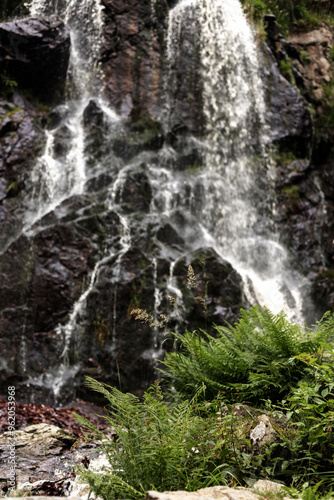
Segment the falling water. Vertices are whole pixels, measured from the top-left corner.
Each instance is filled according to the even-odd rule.
[[[244,279],[246,295],[251,303],[258,302],[277,312],[283,310],[294,320],[303,321],[301,291],[304,285],[303,278],[291,270],[287,251],[279,242],[270,214],[274,198],[271,186],[271,179],[268,131],[265,120],[265,102],[255,38],[242,10],[239,0],[181,0],[169,14],[168,48],[169,72],[183,40],[182,35],[185,31],[200,33],[200,71],[203,84],[203,110],[205,122],[205,136],[200,146],[206,168],[197,174],[196,179],[204,188],[202,207],[198,214],[199,221],[203,229],[202,238],[207,245],[212,245],[221,256],[229,261]],[[172,89],[177,85],[174,74],[167,78]],[[174,103],[167,102],[171,113]]]
[[[74,195],[83,194],[88,177],[86,169],[85,144],[86,134],[83,121],[84,110],[92,99],[96,102],[104,114],[106,129],[111,133],[121,121],[115,112],[105,104],[101,96],[100,72],[97,63],[102,41],[103,15],[102,5],[99,0],[69,0],[60,10],[57,0],[51,3],[45,0],[30,0],[30,13],[31,17],[56,14],[61,17],[70,29],[71,37],[71,52],[66,87],[67,103],[58,107],[56,111],[61,118],[60,125],[45,131],[46,141],[44,152],[37,161],[32,171],[30,180],[31,192],[28,199],[23,230],[28,234],[33,232],[30,228],[46,214],[52,211],[65,200]],[[37,386],[48,388],[53,395],[54,402],[59,405],[62,401],[62,391],[67,386],[73,387],[74,380],[81,367],[80,362],[70,365],[71,343],[80,338],[80,321],[86,307],[87,299],[98,281],[100,271],[113,260],[116,283],[121,271],[121,258],[130,247],[131,239],[126,219],[119,215],[120,223],[123,229],[117,247],[111,246],[105,249],[105,254],[96,264],[88,280],[88,284],[79,298],[75,303],[66,324],[59,324],[56,330],[62,350],[57,364],[41,375],[29,377],[27,386]],[[56,146],[59,133],[61,139],[65,135],[66,150],[64,155],[57,153]],[[113,336],[116,332],[116,312],[114,312]],[[116,311],[117,288],[115,284],[114,310]],[[107,210],[112,210],[113,206],[108,206]]]
[[[85,133],[83,121],[83,112],[91,98],[98,98],[101,86],[99,80],[99,70],[97,62],[102,40],[103,14],[101,3],[97,0],[92,1],[72,0],[68,1],[62,10],[58,6],[58,2],[48,2],[44,0],[32,0],[30,4],[30,16],[39,16],[55,14],[60,15],[70,29],[71,37],[71,50],[67,80],[67,105],[58,107],[57,112],[61,118],[60,124],[50,130],[45,130],[46,142],[44,154],[38,159],[31,174],[30,183],[30,194],[27,198],[27,209],[25,215],[24,230],[28,231],[31,226],[63,201],[71,196],[83,193],[86,180],[87,180],[84,149]],[[58,135],[62,141],[67,141],[68,145],[64,154],[57,153],[55,147]]]

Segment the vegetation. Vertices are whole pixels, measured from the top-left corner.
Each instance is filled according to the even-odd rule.
[[[172,391],[164,393],[157,382],[146,391],[142,399],[87,378],[87,385],[107,398],[108,420],[113,431],[111,436],[105,435],[82,417],[77,417],[89,434],[94,436],[108,457],[110,467],[101,474],[82,468],[80,473],[95,493],[105,500],[115,498],[141,499],[147,490],[184,490],[193,491],[203,487],[222,484],[251,486],[258,479],[263,478],[281,482],[287,486],[283,493],[306,500],[333,498],[334,482],[333,452],[334,448],[334,350],[331,342],[334,329],[334,315],[326,314],[316,326],[313,333],[308,328],[290,323],[284,314],[273,315],[270,311],[257,306],[242,312],[239,322],[235,326],[215,327],[219,337],[215,338],[204,333],[186,332],[185,336],[174,336],[183,351],[168,354],[164,364],[164,370],[177,389],[177,398]],[[269,418],[276,437],[256,450],[250,440],[250,430],[258,424],[258,416],[265,413]],[[240,400],[252,401],[252,406],[232,404]],[[272,494],[273,499],[282,498],[282,494]],[[273,404],[272,399],[277,397],[281,400]]]
[[[267,309],[254,306],[248,312],[241,310],[240,320],[233,326],[214,326],[219,337],[215,338],[203,332],[187,332],[183,335],[179,334],[172,335],[181,348],[178,352],[168,353],[163,362],[164,367],[163,371],[177,392],[186,397],[205,386],[205,397],[213,397],[219,392],[223,392],[230,402],[245,402],[257,405],[262,398],[283,399],[298,382],[308,375],[308,366],[297,357],[301,354],[319,352],[322,342],[328,342],[334,331],[334,317],[327,315],[316,325],[315,331],[309,329],[305,326],[290,323],[283,312],[275,316]]]
[[[162,491],[167,490],[184,489],[192,491],[204,485],[220,484],[222,478],[230,474],[227,468],[220,466],[224,451],[221,442],[216,443],[217,418],[205,419],[200,417],[198,411],[194,409],[194,400],[177,403],[166,402],[166,397],[157,383],[148,389],[141,401],[132,394],[124,394],[114,388],[108,388],[89,377],[88,384],[92,389],[104,394],[108,401],[110,416],[108,420],[117,437],[108,439],[91,424],[81,417],[77,416],[78,420],[96,435],[109,459],[111,467],[103,476],[82,470],[83,475],[94,491],[105,500],[113,498],[143,498],[147,490],[153,489]]]
[[[4,20],[8,18],[8,16],[11,16],[19,6],[24,4],[27,0],[3,0],[1,1],[0,10],[0,20]]]
[[[256,24],[261,22],[265,14],[271,14],[275,15],[278,23],[284,36],[287,36],[290,32],[297,31],[301,31],[315,28],[320,25],[324,21],[331,25],[334,25],[334,10],[332,9],[330,0],[245,0],[241,0],[248,15]]]

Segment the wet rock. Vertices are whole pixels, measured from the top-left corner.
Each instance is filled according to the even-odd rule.
[[[147,213],[149,210],[152,197],[152,190],[148,176],[146,172],[146,164],[142,164],[138,167],[129,171],[116,192],[116,202],[122,204],[123,208],[128,212],[138,212],[136,211]]]
[[[312,123],[310,114],[306,102],[296,88],[294,88],[280,73],[277,64],[270,59],[267,59],[268,65],[263,77],[264,81],[268,112],[266,118],[270,128],[270,135],[273,142],[279,145],[282,150],[292,152],[298,158],[304,158],[309,156],[312,136]]]
[[[36,156],[41,152],[44,142],[44,135],[39,123],[38,114],[34,111],[25,109],[9,101],[0,101],[0,179],[3,187],[0,204],[0,249],[19,231],[22,223],[22,214],[19,207],[25,195],[26,184],[26,180],[33,165]],[[18,216],[14,215],[18,211]]]
[[[158,240],[169,246],[176,247],[180,245],[184,245],[185,241],[184,240],[171,225],[171,224],[168,223],[163,226],[159,228],[156,235]]]
[[[44,141],[43,136],[43,132],[35,116],[24,109],[17,106],[11,102],[2,101],[0,104],[0,111],[2,115],[0,122],[0,174],[7,178],[9,182],[16,182],[22,183],[34,157],[41,151]]]
[[[285,58],[287,54],[285,47],[286,43],[280,31],[280,28],[277,22],[275,15],[269,14],[264,15],[264,24],[267,35],[268,42],[272,52],[277,60],[281,60]]]
[[[154,269],[150,260],[137,247],[131,247],[121,258],[117,264],[114,260],[102,267],[94,291],[88,296],[85,319],[85,342],[79,346],[79,356],[85,365],[82,373],[91,374],[111,385],[119,386],[119,376],[123,391],[131,390],[142,391],[154,377],[154,369],[151,356],[145,356],[145,352],[151,349],[154,341],[154,331],[146,324],[137,323],[130,315],[131,309],[139,305],[148,311],[154,311]],[[84,395],[84,386],[78,393]],[[94,360],[94,364],[88,362],[89,358]],[[90,397],[98,395],[89,394]]]
[[[229,263],[223,259],[211,248],[201,248],[193,252],[189,253],[188,257],[179,259],[175,265],[173,274],[177,279],[178,285],[183,294],[184,305],[185,309],[185,321],[183,327],[191,330],[199,328],[211,328],[212,323],[219,324],[225,321],[233,323],[237,320],[240,308],[244,303],[242,279]],[[192,266],[196,280],[196,286],[192,289],[187,288],[187,273],[189,264]]]
[[[156,151],[160,149],[163,144],[164,139],[163,137],[160,123],[152,120],[146,115],[145,117],[131,124],[116,137],[113,142],[112,148],[116,156],[121,158],[126,161],[131,159],[143,151]]]
[[[70,227],[60,225],[40,232],[33,241],[21,236],[0,258],[0,274],[7,277],[0,282],[1,293],[0,311],[0,335],[4,343],[4,350],[7,354],[7,368],[1,373],[4,378],[16,376],[16,385],[21,387],[22,376],[26,378],[50,370],[59,360],[64,348],[64,339],[54,331],[59,323],[63,321],[70,312],[74,302],[81,294],[82,281],[93,266],[90,243],[79,237]],[[29,397],[29,392],[27,388],[22,393],[22,398]],[[42,392],[42,401],[47,402],[47,397]]]
[[[55,326],[63,316],[68,313],[74,301],[78,296],[78,282],[84,278],[91,264],[90,257],[90,245],[88,241],[80,240],[69,226],[58,226],[47,229],[38,234],[34,242],[36,250],[35,262],[31,284],[31,298],[34,311],[34,330],[41,332],[46,331]]]
[[[161,1],[155,3],[153,12],[149,2],[135,1],[128,0],[124,1],[103,0],[107,19],[105,26],[104,41],[101,54],[106,80],[106,94],[115,108],[120,114],[128,116],[133,108],[140,108],[144,113],[148,113],[153,118],[158,115],[160,103],[161,64],[162,40],[167,9],[166,3]]]
[[[62,92],[68,66],[70,43],[70,35],[63,22],[53,18],[47,19],[32,18],[0,24],[0,70],[14,79],[24,87],[33,90],[38,96],[48,100],[55,100],[55,94],[59,97]]]

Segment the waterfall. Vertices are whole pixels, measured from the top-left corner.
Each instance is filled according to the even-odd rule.
[[[290,267],[288,251],[280,244],[271,216],[274,205],[269,139],[265,116],[264,92],[260,75],[260,62],[254,35],[238,0],[182,0],[170,11],[167,41],[168,69],[167,83],[170,90],[167,99],[169,117],[173,112],[173,97],[176,90],[182,85],[173,66],[180,50],[190,50],[190,44],[186,47],[184,33],[197,33],[199,51],[205,133],[199,146],[205,168],[195,175],[197,184],[202,185],[204,192],[197,215],[202,229],[201,239],[196,234],[196,239],[214,247],[219,254],[230,262],[243,278],[247,297],[250,303],[257,302],[268,307],[275,313],[284,310],[292,320],[303,321],[302,306],[302,290],[305,285],[304,279]]]
[[[33,226],[47,214],[57,209],[61,203],[75,195],[83,195],[89,176],[86,166],[85,144],[86,136],[83,117],[86,107],[92,100],[97,103],[103,113],[106,131],[111,135],[120,124],[120,117],[103,101],[102,92],[101,74],[97,63],[101,47],[103,23],[103,7],[99,0],[68,0],[59,7],[58,0],[51,2],[44,0],[31,0],[29,7],[31,17],[55,14],[63,19],[70,29],[71,37],[71,51],[66,86],[66,104],[57,107],[56,112],[60,118],[55,127],[45,131],[46,139],[44,153],[38,158],[27,183],[29,195],[27,196],[23,230],[28,236],[32,236],[41,228]],[[78,360],[74,362],[69,359],[75,350],[75,344],[81,340],[81,322],[85,312],[88,297],[95,287],[102,269],[113,261],[115,287],[114,292],[114,321],[112,335],[116,336],[116,321],[117,281],[120,277],[122,257],[130,247],[131,239],[126,219],[119,214],[119,221],[122,228],[120,238],[116,245],[112,244],[106,246],[104,256],[97,261],[78,300],[75,302],[67,322],[56,327],[55,332],[58,337],[61,350],[58,364],[51,366],[47,372],[36,376],[30,376],[27,381],[27,387],[41,387],[49,389],[51,400],[56,404],[62,404],[64,391],[70,392],[73,396],[75,392],[75,380],[82,367],[82,362]],[[60,141],[65,143],[65,153],[56,151]],[[105,209],[112,211],[114,203],[110,202]]]
[[[45,132],[45,147],[25,183],[26,196],[20,209],[23,214],[20,231],[7,245],[6,250],[22,232],[31,245],[31,273],[48,272],[49,259],[63,264],[59,255],[44,255],[44,243],[35,238],[39,232],[68,224],[77,244],[73,255],[62,240],[57,249],[65,261],[66,282],[59,294],[64,301],[57,311],[57,319],[39,327],[38,333],[53,335],[51,349],[60,354],[42,373],[29,365],[30,345],[25,339],[26,327],[22,328],[21,351],[23,371],[31,388],[46,387],[56,404],[63,402],[63,394],[71,397],[83,371],[89,372],[90,362],[104,374],[110,373],[113,361],[127,359],[130,344],[131,367],[130,382],[135,383],[151,362],[163,355],[163,334],[156,329],[150,333],[146,325],[136,330],[129,313],[132,305],[151,308],[155,319],[167,310],[173,330],[182,332],[192,298],[184,293],[181,275],[197,250],[211,247],[242,276],[247,303],[266,305],[274,312],[285,311],[292,320],[303,321],[302,304],[304,280],[290,265],[288,251],[280,244],[274,221],[275,201],[271,160],[271,149],[261,77],[261,62],[254,35],[238,0],[180,0],[168,13],[167,31],[158,33],[164,44],[165,53],[153,61],[154,69],[161,62],[155,78],[162,81],[162,102],[159,118],[149,116],[151,130],[146,130],[146,107],[137,124],[135,113],[122,117],[103,98],[103,78],[98,64],[103,36],[103,10],[100,0],[30,0],[30,16],[58,16],[68,25],[71,35],[71,52],[65,92],[66,100],[50,113],[50,123]],[[150,64],[132,46],[116,47],[112,57],[120,50],[122,62],[127,66],[124,79],[142,71],[146,82],[150,77]],[[159,0],[146,2],[151,12],[154,37],[145,24],[143,37],[155,56],[160,48],[156,36],[161,23]],[[74,254],[85,263],[74,270],[66,265]],[[27,313],[28,337],[37,323]],[[131,16],[131,35],[137,31],[136,15]],[[97,116],[96,130],[89,128],[90,116]],[[140,100],[145,81],[133,94]],[[225,317],[225,308],[217,307],[219,318]],[[108,83],[108,92],[113,92],[114,81]],[[155,145],[155,124],[160,135]],[[82,247],[89,257],[79,254]],[[113,67],[108,65],[105,78]],[[124,88],[134,83],[125,81]],[[235,283],[239,293],[239,277]]]
[[[26,200],[27,208],[25,214],[24,231],[29,231],[31,226],[69,197],[83,193],[86,180],[87,180],[84,149],[85,132],[83,121],[83,113],[91,98],[99,99],[102,103],[100,96],[101,90],[99,69],[97,63],[101,45],[103,22],[103,13],[101,3],[97,0],[91,1],[73,0],[67,1],[63,8],[59,8],[57,1],[52,3],[42,0],[31,0],[29,7],[31,16],[56,15],[61,16],[70,29],[71,35],[71,51],[67,79],[67,103],[58,107],[57,112],[60,118],[60,123],[55,127],[45,131],[46,137],[45,153],[37,161],[28,181],[28,189],[30,193]],[[68,143],[64,153],[55,150],[55,144],[60,141]]]

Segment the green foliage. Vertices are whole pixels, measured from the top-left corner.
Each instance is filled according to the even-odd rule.
[[[290,323],[283,312],[277,315],[272,314],[268,309],[255,306],[248,311],[241,310],[240,320],[233,326],[216,326],[217,338],[209,335],[205,332],[187,332],[183,334],[173,334],[174,341],[181,347],[178,352],[167,353],[163,363],[162,372],[166,375],[177,392],[187,398],[204,386],[206,398],[211,398],[221,391],[230,402],[246,402],[259,404],[261,399],[283,399],[309,371],[308,366],[295,356],[305,353],[314,353],[318,351],[322,342],[327,342],[333,333],[334,316],[326,315],[316,326],[314,331],[304,326]]]
[[[317,488],[325,489],[334,488],[334,469],[333,464],[334,450],[334,350],[330,344],[323,343],[321,352],[311,355],[304,353],[297,357],[313,370],[312,377],[307,381],[300,382],[298,387],[294,388],[287,400],[282,402],[280,409],[286,413],[287,419],[294,431],[293,440],[289,439],[285,440],[285,447],[290,456],[288,468],[284,471],[286,475],[291,475],[294,481],[301,483],[306,482],[312,485],[317,484]]]
[[[295,199],[299,198],[300,194],[299,192],[300,188],[298,185],[291,185],[283,188],[282,188],[281,192],[286,194],[290,197]]]
[[[295,85],[295,79],[293,71],[293,66],[290,58],[286,56],[286,58],[281,60],[279,64],[280,64],[280,70],[282,75],[293,85]]]
[[[85,419],[77,415],[78,421],[94,435],[107,455],[110,463],[110,470],[101,475],[82,469],[81,474],[95,492],[105,500],[115,498],[143,498],[147,490],[153,489],[161,491],[165,490],[184,489],[191,491],[203,486],[219,484],[227,477],[233,473],[223,462],[224,457],[228,452],[225,448],[223,440],[217,440],[220,423],[216,415],[211,419],[204,419],[199,416],[192,403],[187,401],[178,404],[168,403],[157,382],[143,396],[142,402],[133,394],[124,394],[114,388],[108,387],[88,377],[87,379],[89,387],[105,396],[109,403],[108,408],[110,416],[106,418],[118,436],[116,440],[107,438]]]
[[[0,75],[0,91],[6,94],[8,93],[12,93],[16,88],[18,85],[18,83],[7,75],[6,73]]]
[[[0,10],[0,20],[6,20],[9,16],[13,15],[15,10],[17,7],[26,3],[26,0],[3,0],[1,1]]]
[[[219,394],[210,401],[202,401],[203,389],[199,390],[193,399],[175,403],[168,394],[163,393],[157,383],[150,387],[141,400],[132,394],[125,394],[87,377],[88,386],[106,397],[109,411],[108,421],[113,431],[112,437],[106,436],[83,417],[77,416],[79,421],[98,442],[108,458],[110,467],[101,474],[81,468],[80,474],[90,485],[95,494],[105,500],[120,498],[136,499],[144,498],[146,490],[172,490],[181,489],[191,491],[208,486],[223,484],[252,485],[259,477],[287,483],[289,487],[282,490],[293,498],[308,500],[328,500],[333,497],[334,481],[333,457],[334,453],[334,350],[331,344],[320,339],[330,338],[333,327],[333,316],[328,313],[317,325],[312,339],[309,331],[289,323],[283,314],[274,316],[267,310],[253,308],[248,313],[243,312],[237,327],[220,328],[220,338],[225,337],[226,355],[234,354],[231,366],[236,365],[235,355],[241,356],[246,371],[249,360],[241,346],[246,344],[260,364],[259,354],[284,360],[285,374],[291,388],[290,395],[279,405],[273,405],[268,400],[266,409],[278,438],[267,443],[254,453],[250,441],[250,431],[258,422],[256,416],[259,412],[246,406],[226,404],[226,394]],[[292,383],[292,367],[295,361],[299,377],[303,365],[309,378]],[[281,366],[275,373],[278,386],[282,384]],[[283,497],[282,492],[263,497],[277,500]],[[203,369],[210,360],[204,351]],[[272,376],[264,370],[261,379]],[[200,336],[195,336],[195,343],[200,342]]]
[[[244,6],[246,12],[250,19],[257,23],[262,19],[265,14],[272,14],[276,16],[277,21],[284,36],[287,36],[290,32],[317,28],[324,21],[332,25],[334,20],[334,15],[329,8],[329,1],[325,2],[314,0],[241,0]]]

